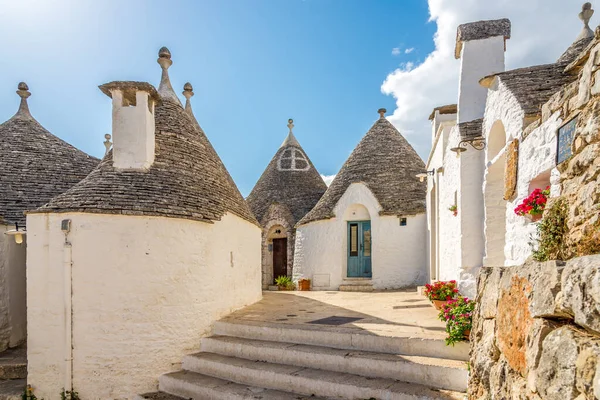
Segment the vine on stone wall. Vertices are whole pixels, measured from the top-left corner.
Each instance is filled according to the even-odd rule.
[[[537,261],[560,260],[564,260],[568,258],[568,251],[566,247],[566,235],[568,231],[567,224],[568,207],[567,202],[564,198],[558,198],[550,207],[546,209],[544,216],[537,226],[537,231],[538,235],[537,242],[537,248],[533,252],[533,258]]]

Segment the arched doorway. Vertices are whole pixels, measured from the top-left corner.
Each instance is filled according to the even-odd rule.
[[[271,284],[275,283],[275,279],[281,276],[288,276],[288,231],[281,225],[274,225],[269,230],[266,238],[270,255],[267,260],[268,264],[268,267],[272,273],[271,276]]]
[[[349,206],[344,214],[344,218],[347,224],[347,261],[346,278],[372,278],[372,235],[370,215],[366,207],[360,204],[353,204]]]
[[[486,168],[484,184],[485,228],[485,257],[483,262],[485,266],[504,266],[505,262],[506,213],[507,203],[503,198],[504,194],[505,162],[506,155],[503,151],[506,143],[506,134],[504,126],[501,121],[496,121],[493,125],[487,139]]]

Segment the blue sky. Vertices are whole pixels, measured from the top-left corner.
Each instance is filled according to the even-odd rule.
[[[114,80],[143,80],[158,85],[161,70],[156,62],[158,48],[166,46],[172,51],[174,64],[170,71],[172,83],[179,93],[187,80],[195,86],[194,112],[243,194],[247,195],[287,134],[287,118],[295,118],[295,134],[321,174],[334,175],[378,116],[377,108],[387,107],[389,118],[425,160],[432,144],[428,116],[434,106],[456,102],[459,64],[453,55],[457,24],[484,19],[511,18],[513,35],[507,43],[506,69],[554,62],[578,35],[582,26],[577,17],[583,1],[573,0],[193,0],[0,0],[0,43],[2,50],[0,89],[0,122],[15,114],[19,99],[15,93],[18,81],[27,81],[32,95],[29,100],[33,115],[51,132],[92,155],[100,156],[104,153],[103,136],[111,130],[111,102],[96,86]],[[590,25],[597,26],[596,15]]]
[[[116,0],[90,1],[64,0],[56,1],[2,0],[0,6],[0,36],[3,50],[2,75],[0,82],[0,120],[4,121],[15,113],[19,100],[15,92],[18,81],[27,81],[32,95],[29,100],[33,115],[51,132],[95,157],[103,154],[103,135],[110,132],[111,117],[110,100],[97,89],[97,85],[114,80],[143,80],[158,85],[161,70],[156,62],[158,48],[165,45],[172,51],[174,64],[169,71],[173,85],[179,93],[186,80],[194,85],[193,105],[196,116],[244,195],[248,194],[287,133],[287,118],[294,118],[296,136],[320,172],[326,175],[335,174],[358,142],[378,116],[377,109],[384,106],[393,112],[394,99],[381,93],[380,87],[386,76],[403,62],[415,61],[432,50],[435,24],[429,23],[427,1],[291,0],[164,1]],[[406,48],[415,48],[410,54],[405,54]]]

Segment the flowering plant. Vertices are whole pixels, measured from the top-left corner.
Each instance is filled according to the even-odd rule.
[[[458,291],[455,279],[447,282],[441,281],[436,282],[433,284],[426,284],[425,294],[429,300],[440,300],[444,301],[452,299]]]
[[[463,296],[459,296],[458,298],[451,300],[443,306],[438,316],[439,319],[446,322],[446,331],[449,335],[445,340],[447,345],[453,345],[457,342],[466,340],[472,327],[472,316],[475,304],[476,303]]]
[[[515,208],[514,211],[517,215],[522,216],[527,214],[536,215],[540,215],[543,213],[548,197],[550,193],[550,186],[543,190],[538,188],[533,191],[528,197],[524,199],[522,203]]]
[[[458,205],[453,205],[449,207],[448,210],[452,212],[454,216],[457,216],[458,211],[457,206]]]

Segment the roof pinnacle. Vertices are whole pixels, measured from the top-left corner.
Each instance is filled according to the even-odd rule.
[[[192,110],[190,98],[194,96],[193,88],[190,82],[188,82],[184,84],[183,92],[182,93],[183,95],[186,99],[185,110],[188,114],[192,114]]]
[[[162,47],[159,51],[157,61],[161,67],[162,71],[161,80],[158,90],[158,92],[163,99],[169,99],[175,101],[181,105],[181,103],[174,91],[169,78],[168,69],[172,65],[171,54],[168,48]]]
[[[594,35],[593,31],[589,28],[589,22],[594,13],[591,2],[587,2],[582,5],[582,10],[579,14],[579,19],[583,22],[584,26],[582,31],[576,40],[579,40],[590,37],[593,37]]]
[[[288,119],[288,122],[287,126],[289,129],[289,133],[292,134],[293,134],[293,127],[294,129],[293,119],[289,118],[291,119]]]
[[[377,111],[380,115],[380,118],[384,118],[387,111],[385,108],[381,108]]]
[[[27,99],[31,94],[29,91],[28,85],[24,82],[20,82],[18,85],[18,89],[16,92],[21,98],[20,105],[16,115],[23,117],[27,117],[31,118],[32,117],[29,110],[28,106]]]

